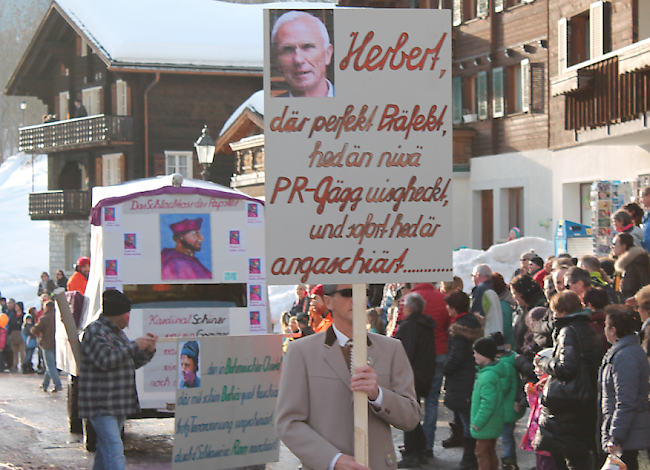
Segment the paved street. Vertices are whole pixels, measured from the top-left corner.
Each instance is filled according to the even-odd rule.
[[[80,435],[70,434],[67,427],[66,402],[65,391],[56,395],[44,393],[38,388],[43,377],[35,375],[0,374],[0,470],[11,469],[92,469],[93,454],[86,452]],[[125,429],[127,464],[127,469],[171,469],[173,419],[144,419],[128,421]],[[448,425],[449,413],[441,405],[438,425],[440,430],[434,451],[437,457],[427,468],[450,470],[461,460],[461,449],[443,449],[440,442],[448,436]],[[299,464],[297,458],[282,445],[279,462],[266,465],[268,470],[296,470]],[[519,449],[518,456],[521,469],[528,470],[534,467],[534,456]],[[402,444],[402,432],[394,430],[393,434],[396,447]],[[520,440],[524,429],[525,420],[521,420],[516,431],[516,438]],[[67,381],[63,377],[64,387]]]

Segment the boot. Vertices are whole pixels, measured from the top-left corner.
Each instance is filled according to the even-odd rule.
[[[450,437],[442,442],[442,446],[445,448],[462,447],[464,440],[464,431],[462,423],[449,422],[451,433]]]
[[[478,470],[478,465],[475,453],[476,440],[473,438],[464,438],[464,450],[462,459],[459,465],[452,470]]]
[[[520,470],[517,464],[517,460],[515,459],[502,459],[502,470]]]

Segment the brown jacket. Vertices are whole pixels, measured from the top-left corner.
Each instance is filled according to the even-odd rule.
[[[45,312],[36,325],[32,327],[32,332],[34,335],[38,335],[38,342],[40,347],[44,350],[55,350],[55,315],[53,310],[51,313]]]
[[[276,427],[280,438],[303,463],[303,469],[326,470],[338,452],[354,456],[353,394],[350,388],[350,374],[332,327],[326,331],[292,342],[284,359],[276,412]],[[390,425],[407,431],[414,429],[420,419],[420,407],[415,398],[413,373],[401,343],[394,339],[368,333],[368,359],[378,376],[378,382],[383,394],[382,407],[378,410],[369,404],[369,465],[372,470],[396,469],[397,460],[393,444]]]

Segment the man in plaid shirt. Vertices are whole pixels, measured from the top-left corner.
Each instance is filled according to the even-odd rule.
[[[131,306],[131,302],[129,298],[117,290],[106,290],[102,297],[102,315],[85,329],[82,341],[82,359],[79,377],[79,417],[89,419],[97,435],[97,447],[93,469],[123,470],[125,466],[125,458],[121,435],[121,430],[126,420],[126,416],[140,411],[135,382],[135,370],[149,362],[154,357],[157,336],[152,334],[130,341],[122,330],[128,326]]]

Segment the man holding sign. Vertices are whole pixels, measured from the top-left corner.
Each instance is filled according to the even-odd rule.
[[[284,360],[276,413],[276,426],[280,438],[302,462],[303,466],[318,470],[362,470],[366,468],[354,461],[353,391],[362,391],[368,394],[369,417],[368,436],[370,469],[396,469],[397,463],[390,426],[409,431],[416,427],[420,419],[420,408],[415,396],[413,373],[404,350],[399,341],[369,332],[367,339],[368,365],[356,369],[355,374],[351,376],[349,364],[353,317],[352,284],[324,285],[324,302],[333,315],[333,325],[326,331],[291,343]]]

